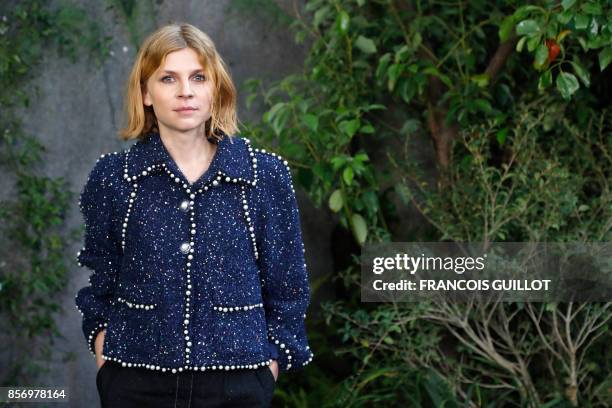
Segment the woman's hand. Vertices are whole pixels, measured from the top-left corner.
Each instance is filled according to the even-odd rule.
[[[96,362],[98,369],[102,367],[103,364],[105,364],[105,360],[102,358],[103,350],[104,338],[106,330],[107,329],[105,329],[98,333],[98,334],[96,338],[94,348],[95,346]]]
[[[272,361],[269,366],[269,368],[272,372],[275,381],[277,381],[279,372],[279,369],[278,364],[276,360],[272,360]]]

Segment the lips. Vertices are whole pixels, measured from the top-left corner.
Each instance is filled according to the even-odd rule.
[[[190,111],[197,110],[197,108],[193,107],[182,107],[174,110],[177,111]]]

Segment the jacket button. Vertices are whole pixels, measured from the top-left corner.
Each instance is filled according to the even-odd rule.
[[[185,254],[189,253],[190,248],[190,244],[186,242],[184,242],[183,244],[182,242],[180,249],[183,254]]]
[[[180,209],[185,212],[188,211],[189,207],[190,204],[188,200],[183,200],[180,205]]]

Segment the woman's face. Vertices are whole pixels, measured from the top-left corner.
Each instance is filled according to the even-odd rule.
[[[144,105],[152,106],[157,119],[160,130],[164,128],[176,131],[186,131],[198,128],[211,117],[211,109],[214,93],[214,87],[212,81],[206,77],[203,68],[198,59],[198,55],[192,48],[186,48],[167,54],[164,63],[148,78],[143,94]],[[188,110],[181,110],[185,108],[192,108]]]

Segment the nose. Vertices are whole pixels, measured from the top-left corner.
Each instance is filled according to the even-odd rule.
[[[191,89],[189,81],[188,80],[186,81],[181,81],[181,83],[179,91],[179,97],[183,97],[188,98],[194,95]]]

